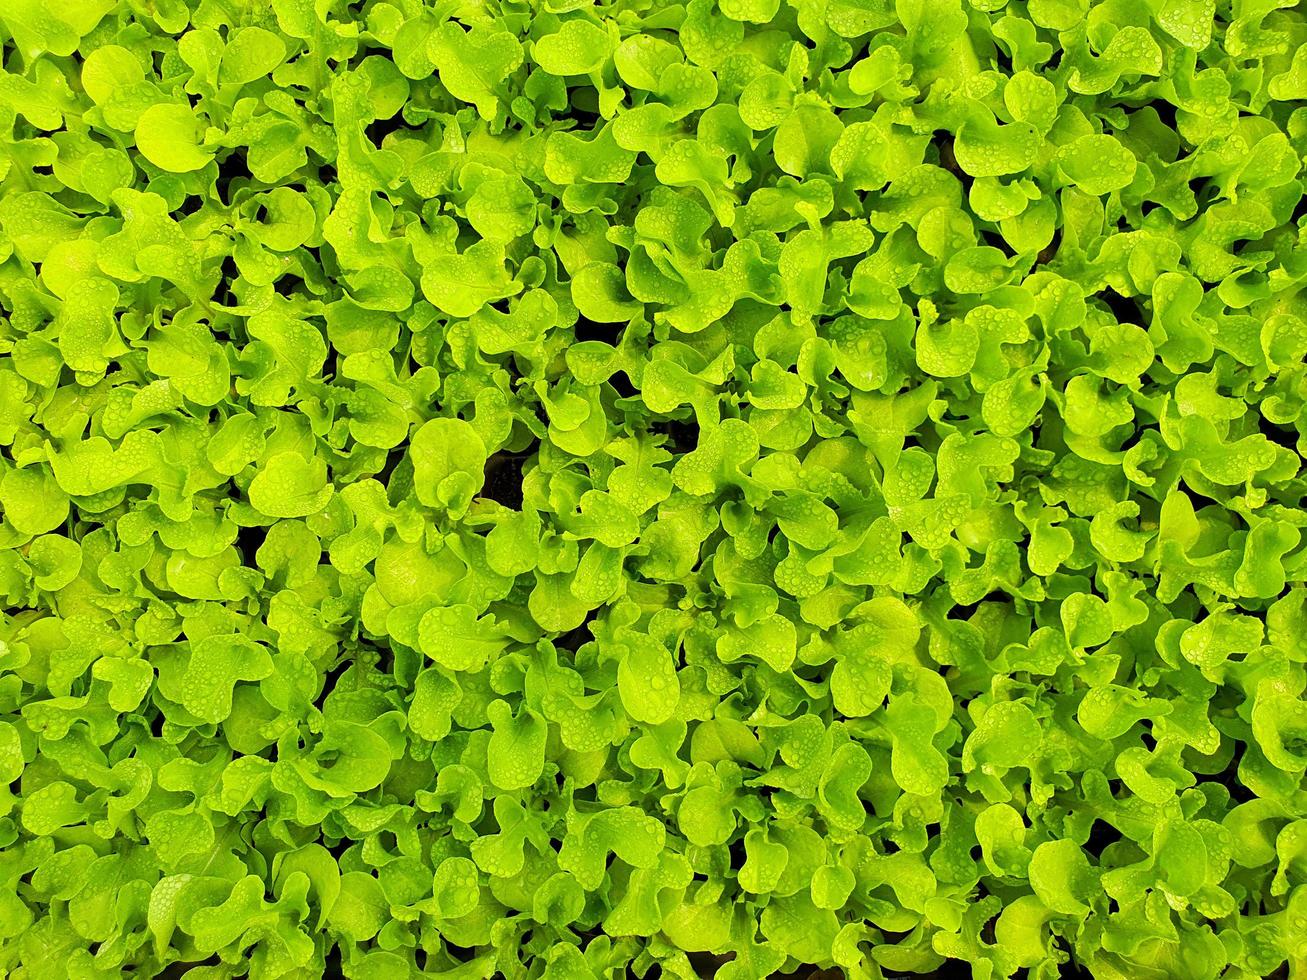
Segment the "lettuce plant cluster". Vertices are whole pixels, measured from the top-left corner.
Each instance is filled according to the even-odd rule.
[[[750,980],[817,967],[859,980],[917,975],[1128,980],[1234,980],[1307,974],[1307,553],[1302,452],[1307,444],[1307,11],[1288,0],[1,0],[0,207],[0,973],[21,980],[139,977],[580,980],[656,976]]]

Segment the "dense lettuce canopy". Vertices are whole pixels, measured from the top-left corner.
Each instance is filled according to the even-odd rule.
[[[141,977],[578,980],[709,976],[745,980],[823,968],[855,980],[915,975],[990,979],[1225,980],[1307,976],[1307,479],[1307,177],[1307,9],[1285,0],[0,0],[0,853],[0,974],[20,980]]]

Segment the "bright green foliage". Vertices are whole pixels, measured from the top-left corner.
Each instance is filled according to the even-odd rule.
[[[1307,976],[1307,213],[1307,9],[1279,0],[0,0],[0,975],[25,980],[138,977],[579,980],[663,976],[755,980],[812,966],[850,978],[1221,980]]]

